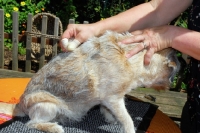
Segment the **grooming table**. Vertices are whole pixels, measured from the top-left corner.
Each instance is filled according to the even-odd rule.
[[[149,103],[136,100],[131,100],[133,99],[125,98],[126,107],[134,122],[135,130],[136,128],[136,133],[181,133],[177,125],[166,115],[156,108],[158,107]],[[70,121],[63,126],[66,133],[120,133],[120,127],[119,123],[115,124],[110,124],[105,122],[104,118],[100,112],[98,105],[90,110],[86,116],[84,117],[82,121],[78,122],[72,122]],[[5,78],[0,80],[0,102],[15,103],[19,102],[19,98],[24,91],[25,88],[30,79],[31,78]],[[28,117],[16,117],[12,118],[12,116],[8,116],[5,114],[0,114],[0,133],[42,133],[44,132],[33,129],[28,128],[25,124],[29,119]]]

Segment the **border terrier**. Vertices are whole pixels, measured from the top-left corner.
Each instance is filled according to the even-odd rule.
[[[34,75],[28,84],[17,105],[1,103],[0,108],[0,112],[1,112],[15,116],[21,116],[28,115],[30,119],[26,124],[28,127],[52,133],[64,133],[64,128],[60,125],[65,125],[66,121],[72,120],[79,121],[83,118],[92,107],[99,104],[101,107],[100,112],[104,115],[107,122],[114,122],[118,121],[122,126],[123,133],[135,133],[134,124],[126,109],[124,101],[125,94],[138,87],[143,87],[159,89],[168,89],[170,84],[179,68],[179,63],[176,57],[175,51],[173,49],[169,48],[156,53],[152,57],[150,65],[146,66],[143,65],[146,48],[130,58],[126,58],[125,54],[139,44],[135,43],[127,45],[120,45],[117,43],[121,40],[131,36],[130,32],[122,34],[110,31],[107,31],[105,34],[99,37],[93,37],[71,52],[60,53]]]

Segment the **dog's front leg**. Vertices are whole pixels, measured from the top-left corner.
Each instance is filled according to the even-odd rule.
[[[135,133],[134,127],[134,123],[133,123],[132,119],[128,113],[126,108],[125,105],[123,97],[122,99],[112,100],[114,99],[106,101],[104,104],[113,114],[116,118],[121,124],[123,128],[124,132],[125,133]]]

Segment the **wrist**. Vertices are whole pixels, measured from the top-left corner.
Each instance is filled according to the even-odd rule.
[[[180,44],[182,39],[183,39],[182,36],[185,32],[187,30],[189,30],[181,27],[175,26],[171,26],[171,30],[170,28],[171,34],[170,32],[171,38],[171,42],[170,47],[177,49],[176,46],[178,44]]]
[[[177,27],[175,28],[174,29],[172,35],[173,39],[172,40],[171,47],[177,49],[178,46],[179,48],[179,45],[185,44],[185,40],[186,38],[191,39],[187,37],[189,36],[187,35],[189,35],[191,31],[187,29],[181,27]]]
[[[96,36],[100,36],[105,33],[106,29],[105,28],[105,24],[102,19],[101,21],[99,21],[95,23],[92,24],[92,29],[95,37]]]
[[[190,30],[188,29],[180,28],[175,35],[175,36],[172,43],[172,48],[173,48],[180,51],[181,52],[186,54],[192,56],[192,57],[197,59],[200,60],[200,55],[199,53],[200,49],[199,45],[200,39],[200,33],[195,31]]]

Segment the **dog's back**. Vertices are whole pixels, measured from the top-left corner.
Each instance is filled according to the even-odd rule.
[[[94,37],[88,41],[83,44],[73,52],[69,53],[62,53],[57,56],[39,71],[32,79],[27,88],[25,93],[31,93],[35,91],[42,90],[48,91],[51,93],[55,93],[55,87],[57,92],[65,93],[64,98],[69,98],[65,100],[71,100],[82,97],[84,98],[88,96],[88,92],[93,92],[95,88],[101,88],[101,91],[110,91],[106,88],[116,88],[113,86],[118,86],[116,91],[118,92],[120,87],[117,85],[124,82],[134,82],[134,87],[132,83],[131,89],[142,86],[151,87],[151,85],[154,85],[159,82],[163,89],[167,87],[169,82],[169,77],[163,77],[163,75],[170,76],[166,74],[170,73],[171,69],[175,68],[178,63],[174,51],[170,48],[157,53],[153,57],[150,66],[143,66],[143,58],[146,51],[145,49],[128,60],[125,56],[125,54],[135,47],[138,44],[122,45],[118,45],[119,41],[132,35],[128,34],[121,34],[113,32],[108,32],[99,38]],[[160,80],[165,81],[165,85],[158,81]],[[159,75],[161,75],[163,79],[159,79]],[[142,80],[149,83],[144,83]],[[54,94],[59,96],[59,93]],[[101,94],[96,94],[97,97]],[[165,74],[159,74],[161,73],[167,73]]]

